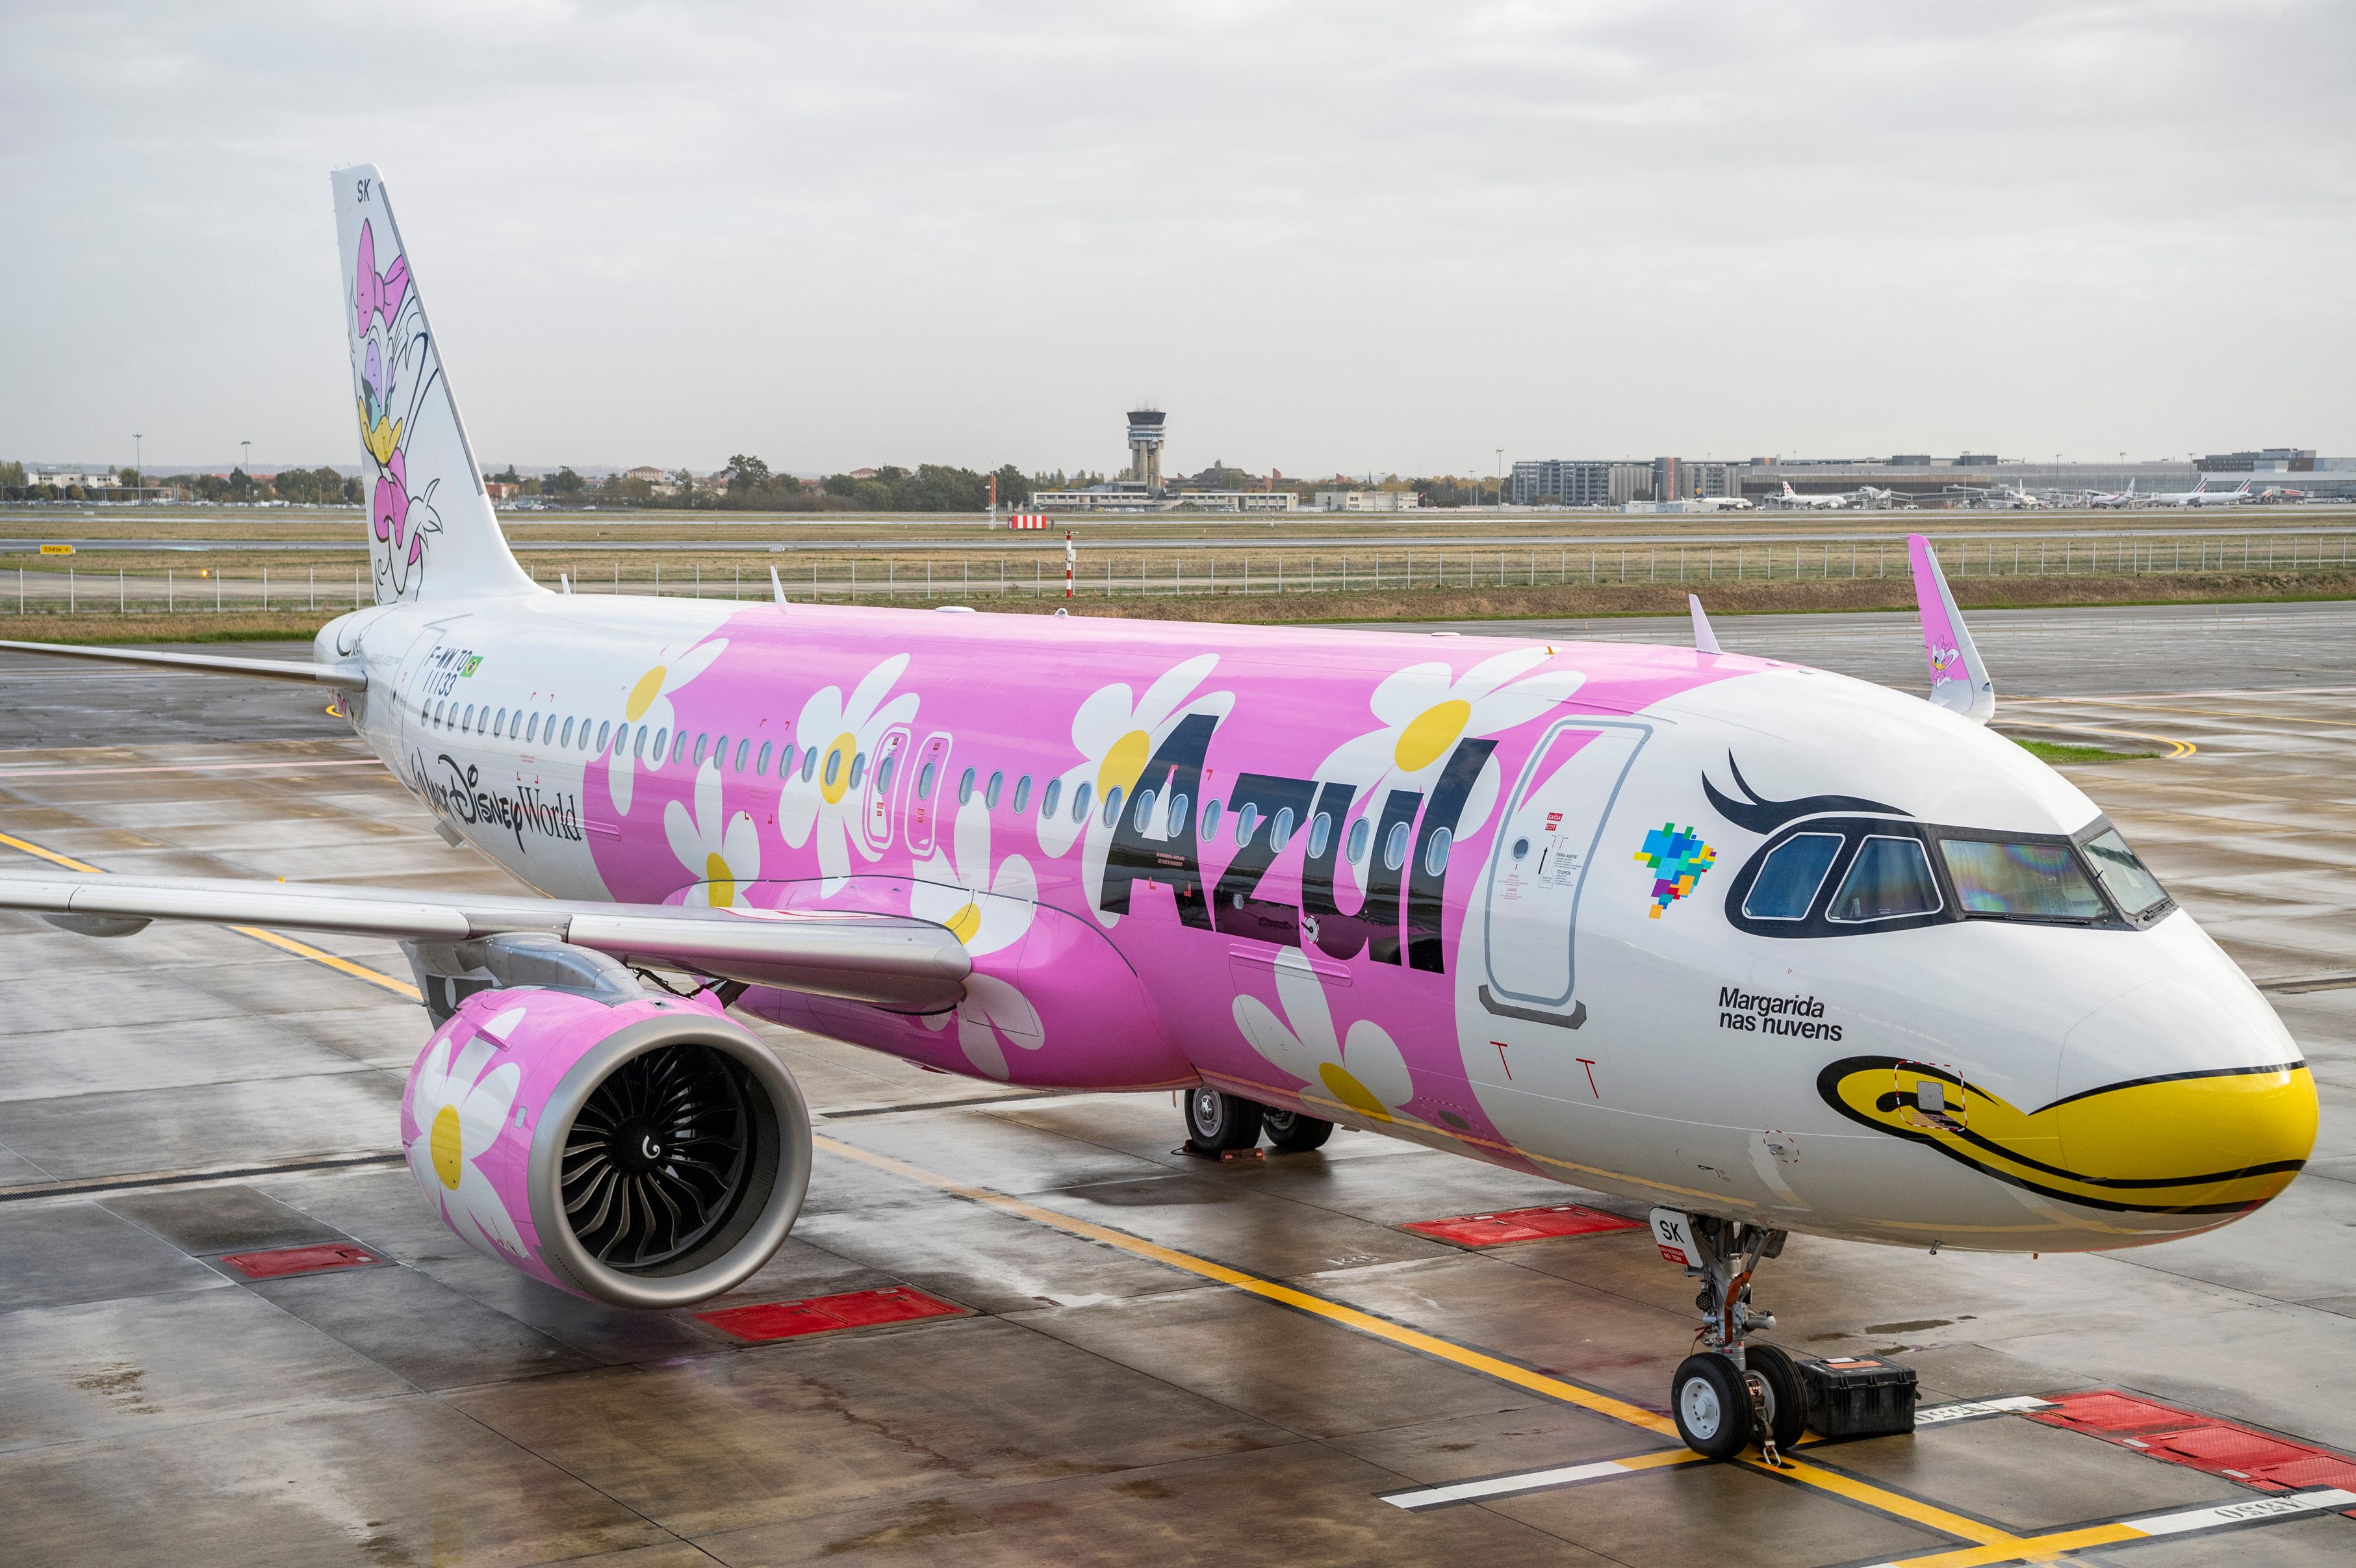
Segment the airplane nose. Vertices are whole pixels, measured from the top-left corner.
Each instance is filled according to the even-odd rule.
[[[2191,1215],[2245,1212],[2284,1191],[2312,1152],[2318,1131],[2319,1098],[2308,1065],[2267,1003],[2220,953],[2226,973],[2203,965],[2140,985],[2101,1007],[2070,1032],[2063,1050],[2068,1074],[2083,1087],[2050,1105],[2064,1165],[2087,1196],[2128,1213]]]

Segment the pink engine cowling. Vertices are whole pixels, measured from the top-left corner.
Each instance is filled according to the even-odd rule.
[[[809,1176],[811,1151],[809,1112],[795,1080],[763,1045],[708,998],[639,997],[616,1003],[553,989],[488,989],[467,998],[429,1040],[411,1071],[402,1107],[402,1135],[410,1168],[446,1226],[476,1248],[560,1289],[619,1305],[654,1309],[691,1305],[729,1290],[756,1271],[781,1245],[798,1214]]]

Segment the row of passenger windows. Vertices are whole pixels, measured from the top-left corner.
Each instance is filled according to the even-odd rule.
[[[2112,908],[2095,885],[2107,891],[2120,912],[2132,920],[2156,909],[2169,896],[2114,829],[2083,844],[2083,863],[2069,843],[2058,840],[2004,841],[1937,835],[1936,842],[1963,916],[2096,924],[2111,918]],[[1923,840],[1912,835],[1871,834],[1864,837],[1844,876],[1825,905],[1822,918],[1836,925],[1858,925],[1936,914],[1945,904]],[[1839,832],[1803,832],[1783,842],[1764,859],[1742,905],[1744,915],[1756,920],[1804,921],[1846,841]]]
[[[731,738],[626,724],[445,700],[435,703],[423,717],[427,725],[450,731],[599,754],[607,750],[701,767],[709,756],[718,768],[731,768]],[[733,771],[761,777],[788,778],[798,770],[803,781],[834,786],[848,768],[847,789],[861,789],[870,768],[867,753],[797,746],[740,737],[734,742]],[[1148,788],[1127,801],[1138,832],[1153,832],[1159,807],[1167,814],[1159,824],[1167,837],[1187,832],[1192,802],[1182,791],[1162,801]],[[1234,842],[1239,847],[1251,842],[1263,819],[1256,805],[1227,813],[1219,800],[1204,803],[1197,832],[1205,843],[1218,837],[1223,818],[1231,818]],[[1098,803],[1092,784],[1083,780],[1070,791],[1069,821],[1086,822],[1094,806],[1108,828],[1119,822],[1127,791],[1114,785]],[[994,770],[983,781],[977,768],[968,767],[958,778],[956,793],[960,807],[980,793],[986,809],[997,810],[1007,790],[1007,774]],[[1389,830],[1381,847],[1383,865],[1394,872],[1406,865],[1412,830],[1401,822]],[[1362,817],[1346,832],[1342,853],[1353,865],[1365,862],[1371,845],[1374,824]],[[1280,854],[1288,847],[1299,825],[1289,806],[1268,819],[1269,851]],[[1428,875],[1441,875],[1449,861],[1452,834],[1444,828],[1432,832],[1423,859]],[[1313,859],[1324,856],[1333,827],[1331,812],[1317,812],[1309,822],[1307,854]],[[1063,779],[1051,778],[1038,792],[1039,815],[1044,821],[1066,810]],[[1034,791],[1032,775],[1016,779],[1008,805],[1015,815],[1027,813]],[[937,764],[927,760],[916,779],[916,798],[929,801],[937,782]],[[873,770],[877,793],[889,791],[898,757],[888,754]]]

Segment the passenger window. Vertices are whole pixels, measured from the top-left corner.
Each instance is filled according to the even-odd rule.
[[[819,752],[817,746],[803,748],[802,757],[801,777],[803,783],[810,782],[814,778],[819,758]]]
[[[1170,797],[1166,838],[1182,838],[1187,831],[1191,803],[1189,797],[1182,792]]]
[[[1410,832],[1409,825],[1405,822],[1395,823],[1387,838],[1384,850],[1384,865],[1387,869],[1397,870],[1403,866],[1408,853]]]
[[[867,768],[867,760],[862,751],[854,755],[851,762],[847,787],[853,790],[860,789]]]
[[[1209,842],[1216,836],[1222,811],[1222,803],[1215,798],[1205,803],[1201,818],[1200,835],[1205,842]]]
[[[472,704],[468,704],[466,709],[462,717],[460,726],[461,733],[471,733],[472,729],[474,708]]]
[[[830,788],[834,786],[841,771],[843,757],[838,748],[830,750],[825,760],[823,785]],[[811,756],[816,756],[814,747]]]
[[[1344,857],[1354,865],[1365,861],[1373,826],[1368,820],[1362,817],[1351,826],[1344,843]]]
[[[2110,830],[2083,846],[2094,873],[2122,909],[2131,917],[2140,917],[2169,898],[2164,889],[2115,830]]]
[[[984,793],[984,801],[986,809],[993,810],[997,808],[1001,794],[1004,779],[1002,772],[994,771],[991,777]]]
[[[1282,854],[1287,847],[1294,829],[1294,813],[1289,806],[1278,811],[1271,822],[1269,839],[1269,849],[1272,854]]]
[[[897,756],[895,752],[884,757],[878,766],[876,771],[876,789],[879,794],[888,794],[893,775],[895,769]]]
[[[740,739],[737,745],[733,771],[741,774],[746,770],[752,745],[748,739]],[[766,761],[766,746],[763,750],[763,757]]]
[[[1032,789],[1032,777],[1024,774],[1018,780],[1014,789],[1012,803],[1013,814],[1022,815],[1027,807]]]
[[[1312,819],[1306,854],[1312,860],[1322,858],[1330,841],[1333,824],[1331,813],[1320,812]]]
[[[1109,826],[1118,821],[1123,796],[1122,787],[1116,785],[1106,792],[1100,818],[1104,825]]]
[[[1743,914],[1754,919],[1804,920],[1826,875],[1843,845],[1843,837],[1836,833],[1804,833],[1788,840],[1771,853],[1762,864],[1743,904]]]
[[[1076,823],[1083,822],[1088,816],[1094,787],[1088,782],[1083,781],[1076,787],[1071,811],[1071,820]]]
[[[1438,877],[1443,875],[1448,864],[1453,836],[1450,829],[1442,827],[1434,831],[1428,844],[1424,863],[1424,870],[1427,877]]]
[[[601,722],[598,728],[595,749],[601,753],[605,749],[611,721]]]
[[[1050,779],[1043,789],[1040,813],[1043,819],[1053,818],[1057,809],[1063,786],[1059,779]]]
[[[1866,838],[1827,910],[1826,918],[1837,923],[1863,923],[1936,912],[1943,903],[1922,842],[1912,837],[1876,835]]]
[[[669,761],[675,764],[682,762],[685,758],[689,748],[687,733],[682,729],[674,735],[669,754]],[[704,736],[699,736],[697,739],[699,760]]]
[[[643,757],[647,755],[647,726],[640,725],[633,745],[633,757]],[[655,735],[652,754],[655,762],[659,763],[666,750],[667,731],[658,730]]]
[[[2105,918],[2110,912],[2064,843],[1999,843],[1977,840],[1943,839],[1940,845],[1962,908],[1966,914],[2095,922]]]
[[[504,738],[507,710],[501,708],[496,712],[491,733],[495,738]]]
[[[934,764],[928,761],[921,767],[916,786],[916,795],[919,800],[929,800],[936,777],[936,768]]]
[[[962,775],[958,789],[958,799],[960,806],[969,802],[974,792],[977,778],[977,769],[969,767]]]
[[[527,743],[537,744],[542,715],[536,712],[530,715],[526,736]],[[553,721],[552,717],[551,722],[552,739],[553,736]]]
[[[1135,793],[1132,823],[1136,831],[1142,832],[1150,831],[1150,822],[1156,798],[1156,789],[1143,789]]]
[[[1248,844],[1255,835],[1260,816],[1255,805],[1248,803],[1237,811],[1235,836],[1238,846]]]
[[[693,764],[700,768],[705,759],[707,750],[708,736],[700,732],[695,738],[692,757]],[[682,742],[685,737],[682,731]]]

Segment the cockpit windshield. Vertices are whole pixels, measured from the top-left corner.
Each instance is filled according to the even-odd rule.
[[[1728,889],[1727,917],[1737,928],[1758,934],[1789,938],[1847,936],[1966,920],[1997,920],[2124,930],[2149,925],[2174,908],[2167,893],[2109,823],[2100,820],[2076,835],[2021,833],[1942,826],[1894,818],[1842,815],[1810,818],[1783,828],[1739,872]]]
[[[2100,922],[2111,913],[2064,842],[2008,842],[1942,838],[1941,848],[1961,907],[1967,915],[2022,916],[2040,919]]]
[[[2132,918],[2142,916],[2168,900],[2169,895],[2114,828],[2090,840],[2082,846],[2097,876],[2122,909]]]

